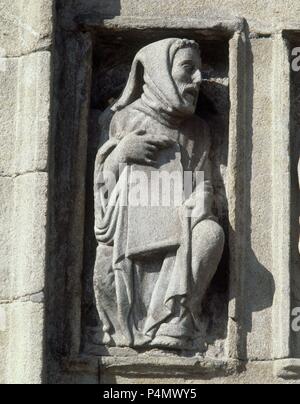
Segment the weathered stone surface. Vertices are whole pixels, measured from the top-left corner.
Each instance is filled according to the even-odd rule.
[[[47,212],[48,176],[45,172],[21,175],[14,180],[14,193],[12,203],[14,207],[12,217],[12,228],[11,253],[13,258],[10,271],[11,281],[11,297],[20,297],[40,292],[44,289],[46,261],[46,240]]]
[[[6,376],[8,359],[9,349],[9,343],[8,324],[8,320],[7,305],[1,304],[0,305],[0,383],[5,385],[6,381]]]
[[[39,52],[26,57],[19,59],[18,66],[18,76],[24,78],[19,80],[17,98],[15,146],[14,155],[15,164],[14,173],[20,173],[38,171],[45,171],[47,168],[49,142],[48,138],[50,129],[50,113],[51,107],[50,103],[51,85],[51,54],[48,52]]]
[[[224,377],[215,377],[209,378],[199,377],[192,378],[190,377],[174,378],[171,373],[165,377],[145,377],[141,378],[137,377],[131,377],[129,378],[124,375],[113,375],[108,372],[104,373],[102,381],[103,384],[164,384],[164,385],[168,384],[175,385],[186,384],[191,386],[199,384],[212,385],[228,385],[262,384],[266,385],[281,384],[300,384],[296,381],[286,381],[279,378],[273,377],[272,370],[272,363],[261,363],[257,362],[252,364],[242,373]]]
[[[62,377],[63,383],[82,383],[83,379],[93,384],[99,373],[97,383],[104,384],[187,384],[191,385],[196,384],[299,384],[299,360],[267,361],[255,361],[247,363],[232,360],[223,362],[222,361],[204,360],[200,358],[182,358],[164,354],[152,351],[150,355],[142,354],[135,358],[127,358],[120,356],[113,358],[81,358],[76,361],[71,361],[65,364],[64,369],[66,373]]]
[[[11,301],[11,299],[18,298],[42,291],[44,287],[46,255],[47,194],[48,182],[48,175],[45,173],[34,173],[19,176],[16,178],[0,178],[0,191],[4,201],[1,205],[1,218],[4,231],[0,234],[2,239],[1,246],[1,261],[2,263],[0,297],[1,301]]]
[[[9,2],[5,0],[0,0],[0,23],[1,27],[0,34],[0,45],[3,50],[4,55],[8,57],[24,55],[37,50],[48,48],[52,42],[52,33],[54,13],[53,4],[55,3],[51,0],[42,0],[38,2],[35,0],[13,0]]]
[[[276,35],[273,40],[273,73],[274,81],[282,84],[273,88],[273,181],[276,185],[273,189],[273,218],[272,222],[273,232],[272,242],[273,248],[273,263],[272,268],[275,284],[281,286],[276,288],[273,303],[273,356],[278,359],[297,356],[294,352],[299,352],[297,343],[300,336],[299,332],[293,333],[291,325],[291,314],[299,304],[298,298],[299,294],[299,261],[300,257],[297,245],[297,241],[299,236],[298,229],[290,224],[297,221],[299,214],[299,193],[297,185],[297,178],[294,174],[297,170],[299,155],[299,136],[295,135],[293,124],[298,125],[297,120],[293,119],[294,111],[298,110],[297,105],[292,98],[297,91],[297,87],[292,81],[292,76],[290,70],[290,44],[280,35]],[[285,231],[291,226],[291,231]]]
[[[5,354],[6,358],[6,369],[4,373],[4,377],[5,383],[14,384],[39,384],[43,382],[44,334],[44,305],[41,303],[33,303],[28,296],[27,301],[23,302],[16,301],[10,304],[0,306],[5,312],[6,318],[6,330],[3,334],[7,336],[8,343]]]
[[[169,0],[162,2],[155,0],[150,4],[145,1],[133,0],[121,0],[121,11],[122,15],[130,15],[143,16],[147,15],[176,16],[186,16],[190,17],[205,16],[221,16],[225,17],[234,16],[239,16],[247,19],[252,29],[266,29],[265,16],[266,12],[274,18],[269,22],[268,29],[275,27],[277,22],[290,18],[295,18],[291,10],[297,11],[300,7],[292,0],[286,2],[281,0],[275,2],[271,0],[266,1],[262,0],[254,0],[250,2],[246,0],[203,0],[200,2],[197,0],[191,0],[175,1]]]
[[[73,16],[83,13],[98,13],[108,17],[118,16],[127,17],[134,17],[138,20],[154,17],[156,20],[158,16],[166,22],[168,18],[176,17],[178,18],[182,17],[190,19],[204,18],[205,19],[213,18],[217,19],[220,17],[224,20],[236,17],[245,18],[251,31],[268,32],[274,32],[278,27],[282,28],[296,22],[295,16],[299,13],[300,7],[294,0],[285,0],[274,1],[254,0],[250,2],[246,0],[182,0],[167,0],[165,1],[155,0],[150,3],[145,0],[103,0],[100,2],[96,0],[91,0],[88,2],[81,0],[74,3],[72,0],[62,1],[62,4],[65,8],[65,24],[72,25]],[[268,19],[268,24],[266,24],[266,13],[273,18]]]
[[[80,351],[82,326],[81,322],[82,314],[79,308],[82,303],[82,274],[85,225],[85,195],[87,140],[92,66],[91,39],[89,34],[78,33],[74,36],[70,33],[64,33],[57,51],[59,56],[54,59],[54,69],[53,116],[52,161],[49,167],[51,174],[50,178],[52,191],[49,195],[50,199],[50,215],[48,246],[49,258],[47,301],[49,308],[48,318],[49,326],[48,340],[51,347],[49,354],[54,363],[54,369],[49,371],[55,380],[58,379],[57,368],[61,365],[57,351],[75,355]],[[48,371],[53,363],[49,362]],[[66,285],[66,278],[71,282]]]
[[[43,171],[47,170],[48,154],[48,135],[50,128],[50,58],[51,56],[49,52],[38,52],[31,55],[18,58],[7,59],[4,68],[0,73],[0,97],[1,101],[0,106],[1,115],[2,135],[3,140],[0,147],[1,153],[0,174],[10,176],[26,172]]]
[[[300,385],[300,359],[281,359],[283,360],[278,360],[274,362],[274,377],[278,377],[282,379],[294,381],[297,380]]]
[[[300,44],[299,3],[294,0],[158,0],[0,0],[0,268],[0,383],[40,383],[48,380],[57,383],[179,383],[194,384],[299,383],[300,332],[291,329],[290,311],[300,305],[299,250],[299,187],[297,173],[299,154],[299,72],[290,73],[291,50]],[[98,322],[92,291],[92,273],[95,245],[93,237],[93,205],[84,186],[86,175],[92,175],[91,155],[87,173],[85,169],[89,98],[99,116],[120,94],[135,52],[150,42],[173,36],[190,37],[198,41],[207,60],[200,111],[209,102],[211,126],[215,132],[212,156],[217,199],[217,213],[228,236],[223,262],[205,302],[206,315],[203,327],[216,327],[206,347],[209,358],[180,356],[159,351],[143,352],[132,349],[99,347]],[[98,146],[94,134],[87,149],[93,154]],[[87,344],[82,332],[93,335],[96,343]],[[86,220],[83,224],[85,196],[87,196]],[[86,349],[84,358],[79,355],[81,346]],[[87,179],[87,192],[91,190],[91,178]],[[91,37],[94,45],[93,62],[91,56]],[[54,97],[51,91],[52,81],[56,90]],[[54,29],[56,33],[55,50],[53,39]],[[50,217],[55,225],[48,227]],[[45,304],[49,313],[44,317]],[[228,77],[230,96],[228,100]]]
[[[0,265],[1,269],[0,274],[0,301],[4,300],[9,299],[10,295],[10,273],[11,263],[13,259],[11,252],[11,245],[13,236],[12,234],[11,223],[13,211],[12,207],[13,189],[13,180],[10,178],[0,178],[0,226],[2,230],[0,234],[0,246],[1,250],[0,257]]]
[[[3,59],[2,64],[2,68],[0,72],[0,103],[1,135],[2,141],[0,147],[1,156],[0,169],[0,175],[8,175],[13,171],[12,167],[14,162],[14,141],[16,120],[15,122],[16,112],[17,82],[18,77],[17,68],[17,60],[13,60]]]
[[[248,72],[250,82],[248,87],[249,105],[251,105],[252,125],[253,130],[249,127],[245,158],[249,162],[247,175],[249,188],[244,190],[248,208],[247,213],[247,224],[250,230],[245,259],[247,263],[247,269],[245,274],[244,295],[244,327],[249,331],[247,353],[249,359],[270,359],[272,355],[272,307],[275,286],[272,271],[272,240],[270,232],[272,228],[272,200],[270,196],[272,192],[272,157],[271,153],[272,147],[272,83],[268,79],[272,74],[272,41],[268,39],[251,40],[251,48],[248,62],[254,65]]]
[[[1,134],[0,157],[0,223],[1,227],[0,244],[0,262],[1,266],[0,285],[0,332],[0,354],[1,360],[0,378],[2,383],[41,383],[44,376],[44,298],[46,263],[47,213],[48,207],[48,159],[50,128],[51,90],[51,52],[41,50],[48,49],[52,41],[53,1],[22,1],[0,2],[0,43],[0,118]]]

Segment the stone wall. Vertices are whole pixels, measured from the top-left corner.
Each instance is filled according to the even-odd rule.
[[[0,125],[2,134],[0,166],[1,223],[0,246],[0,383],[63,383],[148,382],[201,383],[298,383],[300,376],[300,334],[291,330],[291,313],[300,301],[299,283],[297,162],[299,155],[298,72],[290,73],[291,50],[300,44],[300,27],[297,17],[300,7],[295,0],[266,1],[204,0],[55,0],[15,0],[10,2],[0,1],[0,98]],[[216,145],[216,165],[219,171],[219,212],[226,227],[228,253],[223,262],[228,275],[217,278],[212,293],[225,308],[215,322],[225,324],[225,329],[211,344],[209,356],[188,358],[167,354],[116,350],[108,352],[89,342],[97,333],[97,321],[91,287],[91,279],[95,248],[93,233],[92,173],[94,156],[105,135],[98,126],[111,97],[117,97],[126,79],[134,51],[146,43],[170,36],[187,36],[197,40],[204,50],[209,72],[203,94],[218,112],[210,117],[219,141]]]
[[[2,324],[0,335],[0,382],[41,383],[44,375],[44,302],[47,244],[48,202],[49,175],[48,152],[50,141],[51,119],[51,55],[53,24],[53,1],[17,1],[0,1],[1,43],[0,93],[1,151],[0,166],[1,220],[0,253],[1,266],[0,285],[0,305]]]

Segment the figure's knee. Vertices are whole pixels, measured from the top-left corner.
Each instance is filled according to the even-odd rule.
[[[225,240],[225,235],[223,230],[221,226],[216,222],[212,220],[204,220],[197,225],[193,230],[193,244],[199,244],[203,247],[208,251],[212,250],[220,252],[222,254],[224,248]]]
[[[192,242],[192,267],[193,277],[195,284],[198,289],[199,295],[203,297],[210,282],[216,272],[224,250],[225,236],[222,227],[217,223],[211,220],[206,220],[201,222],[193,229]]]

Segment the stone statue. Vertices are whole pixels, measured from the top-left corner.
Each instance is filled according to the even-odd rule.
[[[103,327],[103,343],[108,346],[131,347],[151,347],[175,349],[192,349],[199,333],[199,317],[203,300],[220,261],[224,246],[224,233],[212,213],[213,188],[211,183],[209,153],[210,147],[210,136],[207,124],[195,114],[201,80],[201,58],[198,44],[192,40],[174,38],[160,41],[143,48],[135,57],[127,84],[122,96],[112,108],[115,113],[110,124],[109,140],[100,149],[97,156],[95,170],[95,232],[98,244],[94,276],[94,284],[97,308]],[[190,193],[186,195],[181,206],[132,206],[123,202],[131,191],[127,180],[137,172],[147,176],[162,170],[168,172],[193,173],[204,172],[205,180],[200,188],[194,182]],[[110,177],[104,173],[114,173],[116,180],[109,198],[107,183]]]

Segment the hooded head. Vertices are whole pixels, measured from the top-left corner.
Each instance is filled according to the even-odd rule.
[[[122,96],[112,109],[117,112],[141,98],[141,106],[151,114],[168,122],[182,120],[189,116],[194,114],[196,107],[201,81],[201,60],[199,48],[197,42],[184,39],[171,38],[154,43],[140,50],[134,60],[128,81]]]

